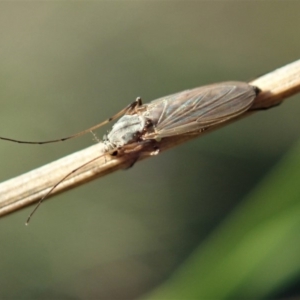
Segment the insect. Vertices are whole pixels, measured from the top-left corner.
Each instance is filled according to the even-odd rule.
[[[150,146],[153,150],[152,154],[157,154],[159,151],[160,140],[177,135],[183,135],[201,132],[211,127],[234,118],[247,111],[252,105],[254,100],[259,92],[258,88],[243,82],[224,82],[200,87],[193,89],[184,91],[155,100],[147,104],[143,104],[140,97],[113,116],[102,122],[92,127],[73,135],[60,139],[38,142],[22,141],[4,137],[0,137],[0,139],[13,142],[31,144],[43,144],[63,141],[83,135],[96,129],[118,118],[120,118],[112,127],[111,131],[103,137],[103,153],[90,161],[67,174],[48,191],[38,203],[28,218],[26,224],[28,224],[32,216],[40,205],[53,190],[68,177],[83,167],[108,153],[113,156],[121,156],[127,153],[131,153],[135,159],[134,163],[143,151]]]

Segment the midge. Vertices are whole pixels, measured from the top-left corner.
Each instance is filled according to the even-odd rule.
[[[147,104],[142,104],[142,100],[138,97],[135,101],[110,118],[90,128],[73,135],[59,139],[39,142],[23,141],[4,137],[0,137],[0,139],[13,142],[31,144],[44,144],[62,141],[77,137],[92,131],[120,117],[121,117],[113,126],[110,132],[103,137],[103,153],[67,174],[48,191],[40,200],[28,218],[26,224],[28,224],[33,214],[45,199],[57,186],[74,173],[88,164],[107,154],[114,156],[121,156],[127,154],[133,155],[134,163],[142,153],[149,152],[149,146],[152,150],[152,154],[157,154],[159,150],[160,141],[165,138],[171,137],[177,135],[183,135],[201,132],[208,128],[237,117],[248,110],[252,105],[260,89],[243,82],[225,82],[204,86],[189,90],[184,91],[155,100]]]

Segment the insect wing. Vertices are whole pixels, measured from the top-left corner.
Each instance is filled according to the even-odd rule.
[[[233,118],[248,110],[252,104],[256,96],[255,88],[246,83],[238,82],[226,82],[207,86],[185,91],[156,100],[150,103],[147,108],[148,112],[148,116],[153,122],[155,129],[155,133],[151,134],[145,138],[160,138],[175,135],[187,133],[209,127]]]

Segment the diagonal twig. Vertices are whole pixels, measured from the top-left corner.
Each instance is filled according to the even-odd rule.
[[[97,144],[72,154],[46,165],[14,178],[6,181],[0,184],[0,217],[27,206],[39,200],[58,182],[67,174],[73,170],[93,159],[101,154],[103,145],[100,143]],[[258,78],[249,83],[259,88],[261,92],[255,100],[251,109],[236,119],[225,122],[212,129],[214,130],[234,121],[251,114],[262,108],[268,108],[278,104],[288,97],[292,96],[300,91],[300,60],[298,60]],[[57,194],[113,172],[127,167],[132,164],[132,159],[128,156],[113,157],[107,154],[87,165],[61,183],[48,197],[51,197]],[[176,136],[163,139],[160,143],[160,152],[195,138],[212,130],[208,130],[198,134],[182,136]],[[149,155],[142,155],[139,160],[149,157]]]

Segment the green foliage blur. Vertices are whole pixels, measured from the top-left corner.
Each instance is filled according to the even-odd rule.
[[[298,144],[259,184],[222,222],[200,245],[163,287],[154,292],[148,299],[242,299],[246,297],[252,299],[264,299],[269,295],[273,295],[297,281],[300,268],[300,244],[298,236],[300,229],[300,204],[299,200],[300,194],[299,180],[300,176],[300,144]]]
[[[193,141],[135,165],[132,169],[116,173],[55,197],[43,204],[27,228],[24,223],[32,208],[26,208],[1,219],[0,234],[0,299],[269,299],[299,298],[300,250],[300,186],[299,96],[294,96],[276,108],[261,112]],[[211,83],[232,80],[248,81],[293,61],[299,59],[299,2],[286,1],[276,2],[129,1],[65,1],[0,2],[0,135],[23,140],[46,140],[67,136],[98,123],[115,113],[139,96],[146,102],[183,90]],[[93,136],[88,136],[62,143],[39,146],[16,144],[0,141],[0,180],[4,181],[93,144]],[[99,139],[109,130],[108,126],[97,132]]]

